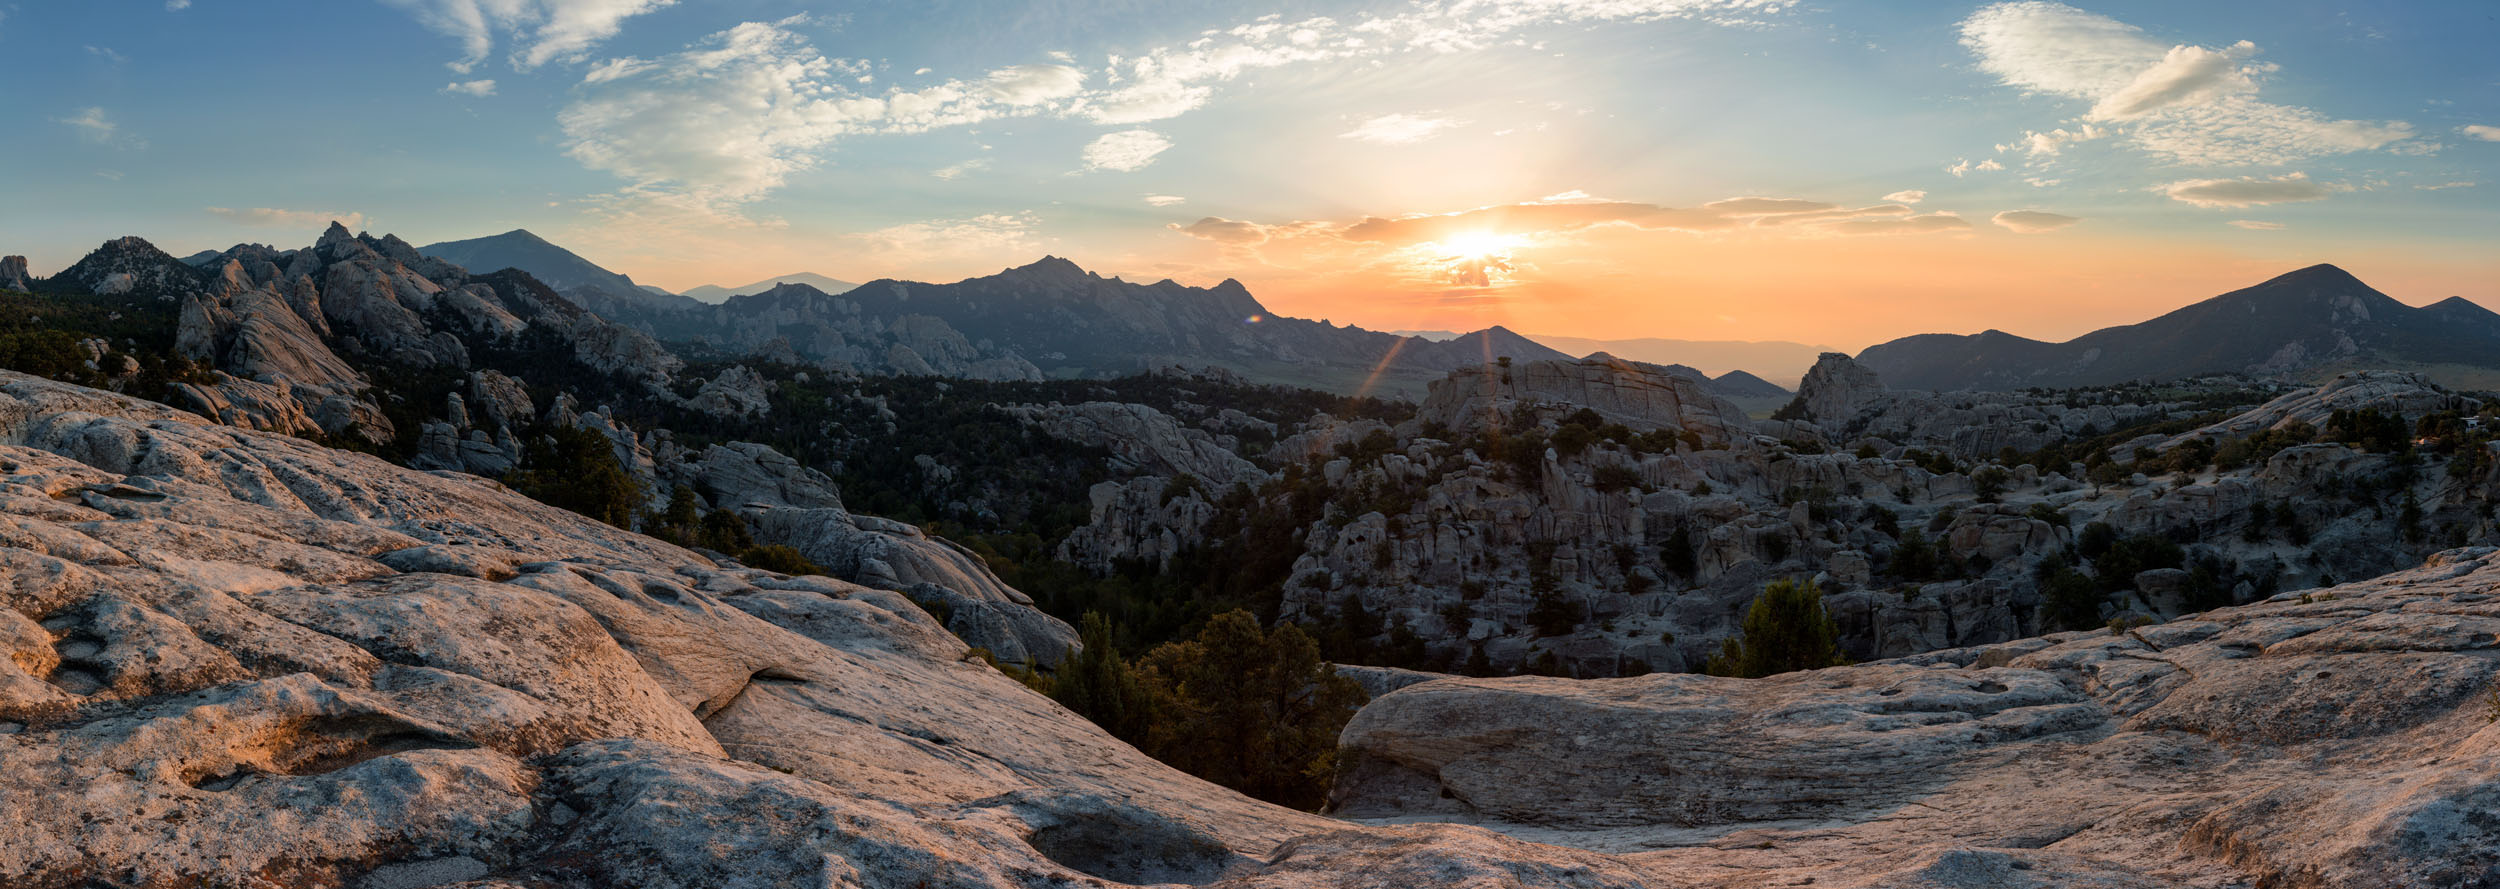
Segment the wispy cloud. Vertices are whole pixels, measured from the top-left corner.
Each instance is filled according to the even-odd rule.
[[[1160,207],[1176,206],[1186,202],[1186,198],[1182,196],[1163,194],[1150,194],[1143,197],[1144,202],[1151,206]]]
[[[1106,134],[1089,143],[1081,152],[1085,169],[1130,172],[1142,169],[1152,163],[1158,155],[1170,148],[1172,143],[1160,134],[1145,129],[1135,129]]]
[[[957,180],[974,172],[990,168],[992,162],[986,158],[975,158],[932,171],[931,176],[943,180]]]
[[[135,149],[147,147],[145,141],[124,131],[103,107],[89,107],[80,110],[69,117],[56,119],[58,123],[71,127],[82,139],[96,144]]]
[[[477,97],[487,97],[495,94],[497,87],[496,81],[492,79],[479,79],[475,80],[453,82],[445,85],[439,92]]]
[[[2460,127],[2459,132],[2469,137],[2483,141],[2500,142],[2500,126],[2481,125],[2477,124]]]
[[[1402,54],[1467,52],[1492,47],[1533,27],[1680,20],[1728,24],[1759,21],[1790,9],[1790,0],[1468,0],[1462,3],[1400,6],[1394,14],[1288,20],[1276,16],[1209,30],[1186,43],[1112,55],[1091,69],[1055,55],[1050,63],[1007,67],[915,87],[862,90],[870,63],[825,56],[804,33],[808,16],[742,24],[668,55],[608,59],[587,68],[574,100],[558,114],[567,153],[581,164],[627,181],[617,196],[625,203],[663,201],[713,216],[735,215],[816,163],[841,139],[978,124],[999,118],[1049,116],[1123,127],[1170,118],[1204,106],[1226,85],[1252,72],[1295,65],[1387,59]],[[673,0],[388,0],[463,42],[467,52],[457,69],[486,58],[499,34],[512,36],[517,68],[577,57],[632,16],[669,5]],[[1123,169],[1146,143],[1132,135],[1128,150],[1088,169]]]
[[[168,11],[181,11],[189,8],[192,4],[192,0],[166,0],[165,7]]]
[[[121,64],[127,61],[127,57],[123,54],[108,47],[92,45],[87,45],[83,47],[87,53],[113,64]]]
[[[2247,230],[2266,231],[2282,230],[2286,228],[2285,224],[2278,222],[2241,219],[2229,221],[2229,225]]]
[[[2083,220],[2077,217],[2036,210],[2025,209],[1999,212],[1990,219],[1994,224],[2020,234],[2039,234],[2057,231],[2071,226]]]
[[[676,0],[383,0],[410,12],[425,27],[458,40],[464,53],[448,66],[465,74],[490,55],[499,36],[515,44],[507,62],[515,69],[525,71],[553,62],[578,60],[601,42],[621,31],[624,20],[675,4]],[[185,7],[189,0],[169,0],[169,8]]]
[[[2391,147],[2415,136],[2409,123],[2337,120],[2310,109],[2260,101],[2261,77],[2276,72],[2276,66],[2252,61],[2259,48],[2245,40],[2219,49],[2157,42],[2132,25],[2054,2],[2013,2],[1985,6],[1962,21],[1962,42],[1977,56],[1980,69],[2025,91],[2087,102],[2082,120],[2124,126],[2123,134],[2139,149],[2176,162],[2213,165],[2271,165]],[[2034,154],[2053,154],[2061,143],[2053,131],[2025,140]]]
[[[1924,200],[1928,194],[1926,190],[1911,189],[1894,192],[1886,195],[1881,200],[1893,203],[1914,204]]]
[[[2298,172],[2270,178],[2199,179],[2174,182],[2162,187],[2161,191],[2174,200],[2205,208],[2241,208],[2261,205],[2322,200],[2330,195],[2332,189]]]
[[[1383,144],[1411,144],[1431,139],[1443,130],[1463,125],[1462,120],[1401,113],[1394,113],[1368,118],[1348,132],[1340,134],[1340,138]]]
[[[1936,233],[1969,230],[1971,223],[1950,212],[1920,214],[1902,203],[1859,207],[1804,199],[1746,196],[1715,201],[1689,208],[1584,197],[1558,201],[1545,200],[1496,205],[1449,213],[1366,217],[1350,223],[1303,221],[1267,224],[1211,216],[1170,229],[1199,239],[1234,245],[1256,244],[1289,237],[1320,237],[1336,241],[1401,248],[1467,238],[1518,236],[1530,238],[1563,235],[1601,227],[1667,232],[1706,233],[1746,230],[1802,236]]]

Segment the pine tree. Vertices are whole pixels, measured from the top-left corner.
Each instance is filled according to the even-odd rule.
[[[1726,640],[1720,654],[1707,660],[1704,671],[1712,675],[1757,678],[1779,673],[1847,664],[1838,647],[1836,626],[1822,605],[1820,590],[1811,580],[1801,585],[1792,579],[1772,583],[1753,601],[1744,620],[1742,638]]]

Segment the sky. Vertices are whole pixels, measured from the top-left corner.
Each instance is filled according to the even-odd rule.
[[[2001,330],[2052,340],[2139,319],[2307,265],[2330,261],[2416,306],[2457,294],[2500,309],[2500,4],[2474,2],[1811,2],[1807,0],[1416,0],[1412,2],[597,0],[0,0],[0,253],[22,253],[47,274],[115,235],[137,234],[178,255],[245,242],[308,245],[331,219],[420,244],[526,228],[641,282],[676,290],[809,271],[847,279],[957,280],[1057,254],[1105,275],[1206,285],[1236,277],[1275,312],[1382,329],[1511,329],[1582,337],[1789,340],[1852,349],[1911,333]]]

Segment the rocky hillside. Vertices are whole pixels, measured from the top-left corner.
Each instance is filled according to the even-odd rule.
[[[2491,515],[2500,485],[2485,433],[2464,426],[2484,405],[2405,374],[2355,374],[2258,405],[2270,392],[2226,387],[2160,401],[2141,391],[2069,390],[2028,395],[1903,393],[1844,356],[1830,355],[1806,379],[1795,418],[1756,422],[1702,391],[1698,378],[1616,361],[1540,362],[1453,372],[1404,425],[1315,419],[1268,454],[1272,478],[1225,493],[1152,475],[1096,486],[1091,523],[1068,536],[1059,557],[1106,573],[1143,558],[1175,571],[1264,551],[1279,567],[1278,613],[1360,636],[1341,658],[1399,658],[1391,666],[1486,672],[1546,671],[1585,676],[1696,669],[1730,637],[1764,584],[1784,578],[1817,580],[1850,658],[1893,657],[2146,617],[2168,617],[2397,569],[2445,546],[2500,539]],[[2393,435],[2364,434],[2354,416],[2381,417]],[[2211,404],[2248,404],[2244,416]]]
[[[1921,334],[1869,347],[1857,359],[1902,388],[1947,391],[2089,386],[2144,380],[2173,380],[2215,373],[2303,376],[2325,369],[2452,364],[2484,368],[2500,366],[2500,315],[2455,296],[2418,309],[2398,302],[2333,265],[2317,265],[2200,302],[2138,324],[2102,329],[2063,343],[2041,342],[1993,330],[1974,335]]]

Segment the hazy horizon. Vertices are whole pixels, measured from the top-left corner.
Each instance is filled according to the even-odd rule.
[[[0,95],[21,133],[0,150],[0,184],[28,211],[0,219],[0,248],[53,272],[109,237],[136,233],[178,255],[245,242],[308,245],[330,218],[425,245],[525,227],[599,265],[675,292],[804,270],[844,280],[963,280],[1055,253],[1106,276],[1206,285],[1237,277],[1274,312],[1381,330],[1502,327],[1593,339],[1777,340],[1857,349],[1908,334],[1996,329],[2050,342],[2139,320],[2316,263],[2334,263],[2410,306],[2458,296],[2500,308],[2500,215],[2488,210],[2500,182],[2500,68],[2484,54],[2500,23],[2464,2],[2357,10],[2251,3],[1929,3],[1875,7],[1757,0],[1470,0],[1458,3],[1174,3],[1147,17],[1113,6],[954,2],[939,8],[787,2],[376,0],[283,21],[227,2],[56,5],[0,11],[0,73],[44,88]],[[235,54],[234,44],[274,37],[290,52]]]

